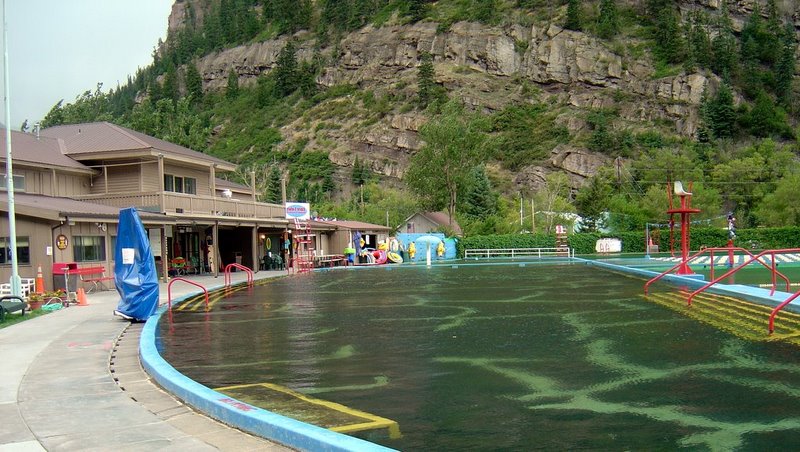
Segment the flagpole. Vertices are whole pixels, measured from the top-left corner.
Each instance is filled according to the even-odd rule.
[[[5,104],[6,160],[6,187],[8,200],[9,240],[7,259],[10,255],[12,266],[12,273],[10,279],[12,294],[16,296],[21,296],[21,281],[18,270],[15,215],[14,189],[12,163],[11,140],[10,79],[8,45],[8,26],[6,2],[7,1],[3,0],[4,49],[4,78]]]

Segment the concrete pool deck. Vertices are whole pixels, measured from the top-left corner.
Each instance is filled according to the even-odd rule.
[[[132,324],[112,315],[120,298],[115,290],[88,294],[89,306],[74,306],[0,329],[0,451],[142,450],[166,449],[180,451],[223,450],[291,450],[283,446],[245,433],[217,422],[192,410],[153,384],[140,366],[138,357],[140,324]],[[223,277],[190,276],[191,280],[210,287],[223,285]],[[178,298],[196,292],[197,288],[188,284],[173,284],[173,297]],[[286,271],[261,271],[255,275],[257,279],[286,275]],[[245,273],[233,273],[233,283],[245,280]],[[166,303],[166,284],[161,283],[161,303]]]

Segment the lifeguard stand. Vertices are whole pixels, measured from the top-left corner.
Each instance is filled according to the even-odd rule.
[[[567,236],[567,230],[565,226],[560,224],[555,226],[556,240],[556,252],[560,254],[560,253],[564,253],[569,254],[569,246]]]
[[[687,262],[688,258],[689,244],[689,235],[690,222],[689,218],[691,214],[697,213],[701,210],[691,208],[691,199],[692,193],[685,191],[680,181],[674,181],[674,195],[680,196],[680,207],[677,208],[673,207],[673,199],[672,192],[668,189],[670,209],[666,212],[671,216],[675,214],[680,214],[681,218],[681,263],[675,274],[684,275],[694,274]],[[691,182],[689,188],[691,191]]]
[[[312,241],[313,235],[310,228],[309,222],[298,219],[294,219],[295,225],[292,238],[296,245],[295,254],[293,261],[293,267],[296,272],[310,272],[313,268],[313,254],[314,250]]]

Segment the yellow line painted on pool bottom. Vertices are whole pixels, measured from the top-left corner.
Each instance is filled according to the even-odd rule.
[[[390,438],[396,439],[402,436],[397,422],[392,420],[351,408],[338,403],[317,399],[292,390],[286,387],[270,383],[257,383],[255,384],[236,385],[217,388],[213,390],[222,392],[229,390],[242,389],[254,387],[264,387],[285,394],[314,405],[324,406],[329,409],[355,417],[368,420],[368,422],[364,422],[333,427],[329,428],[329,430],[341,433],[350,433],[362,431],[386,428]]]

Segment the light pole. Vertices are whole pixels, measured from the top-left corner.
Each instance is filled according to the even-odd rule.
[[[6,2],[3,0],[4,49],[4,77],[6,137],[6,185],[8,201],[9,237],[9,245],[12,267],[12,272],[10,280],[13,295],[17,296],[21,296],[21,281],[18,271],[18,263],[17,256],[15,214],[14,189],[12,163],[11,140],[11,135],[10,126],[11,122],[10,103],[10,78],[8,48],[8,26]]]

